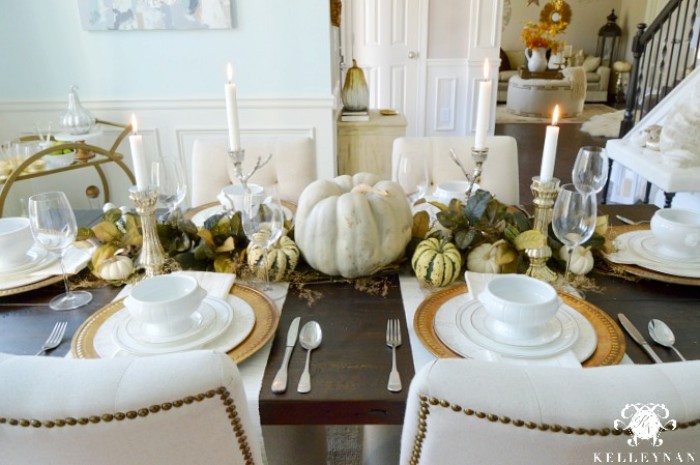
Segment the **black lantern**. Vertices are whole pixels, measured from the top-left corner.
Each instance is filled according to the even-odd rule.
[[[596,51],[596,56],[601,57],[601,65],[610,68],[617,59],[618,47],[622,31],[616,22],[617,18],[613,9],[611,13],[607,18],[607,23],[598,31],[598,39]]]

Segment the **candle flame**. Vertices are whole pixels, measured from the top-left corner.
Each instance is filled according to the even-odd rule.
[[[552,125],[555,126],[556,126],[558,122],[559,118],[559,105],[555,105],[554,112],[553,110]]]
[[[233,79],[233,68],[231,63],[229,62],[227,65],[227,73],[228,83],[231,83]]]
[[[484,79],[488,79],[489,77],[489,62],[488,58],[486,58],[484,64],[483,72],[484,74]]]
[[[131,121],[132,131],[135,135],[138,131],[137,121],[135,115],[135,114],[132,114],[131,117]]]

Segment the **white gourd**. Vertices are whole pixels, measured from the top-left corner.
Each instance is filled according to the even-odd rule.
[[[311,267],[328,275],[351,278],[369,275],[403,256],[406,246],[411,239],[412,219],[410,207],[400,185],[392,181],[380,181],[378,176],[368,173],[359,173],[353,176],[343,175],[330,180],[317,180],[305,188],[300,197],[295,217],[295,240],[305,260]]]
[[[573,274],[584,275],[590,272],[594,266],[594,257],[589,247],[577,246],[572,250],[570,270]],[[565,261],[568,261],[568,255],[566,247],[562,246],[559,251],[560,258]]]
[[[485,273],[500,273],[501,267],[497,262],[498,247],[494,244],[488,243],[483,243],[474,248],[468,255],[467,260],[467,269],[470,271]]]
[[[107,281],[122,281],[127,279],[132,273],[134,269],[132,260],[128,257],[119,255],[114,256],[104,260],[100,263],[98,271],[100,277]]]

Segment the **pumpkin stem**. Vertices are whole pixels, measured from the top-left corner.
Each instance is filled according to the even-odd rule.
[[[362,183],[357,185],[352,188],[351,193],[371,193],[379,195],[386,197],[390,194],[385,190],[377,189],[367,184]]]

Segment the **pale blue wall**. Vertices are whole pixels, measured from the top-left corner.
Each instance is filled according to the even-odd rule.
[[[81,29],[77,0],[0,0],[0,102],[64,100],[71,84],[78,85],[81,98],[87,100],[217,98],[223,95],[226,62],[232,61],[236,70],[236,80],[241,98],[327,97],[331,95],[329,4],[328,0],[232,0],[234,28],[230,30],[90,32]]]

